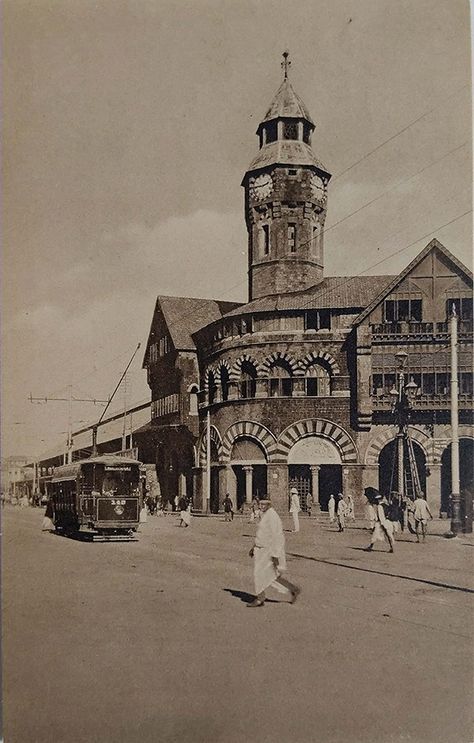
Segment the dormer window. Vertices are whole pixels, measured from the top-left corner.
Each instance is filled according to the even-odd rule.
[[[298,126],[297,122],[291,121],[283,121],[283,139],[292,140],[298,140]]]

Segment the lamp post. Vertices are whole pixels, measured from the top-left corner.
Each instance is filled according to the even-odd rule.
[[[416,395],[417,390],[417,386],[412,377],[407,384],[404,370],[408,357],[407,352],[401,350],[394,355],[397,362],[396,383],[390,392],[393,403],[393,410],[396,416],[398,428],[397,439],[397,485],[399,494],[402,498],[406,498],[404,475],[404,457],[405,441],[408,437],[408,424],[410,417],[412,406],[412,401]]]
[[[451,502],[452,508],[451,531],[455,536],[462,531],[460,485],[459,446],[459,438],[458,423],[459,421],[458,410],[458,320],[455,305],[453,304],[450,322],[451,377],[450,383],[451,401]]]

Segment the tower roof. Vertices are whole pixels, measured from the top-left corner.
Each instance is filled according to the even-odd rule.
[[[329,175],[328,169],[315,155],[311,147],[303,142],[295,140],[279,140],[263,146],[258,152],[251,163],[244,178],[243,183],[251,171],[262,169],[271,165],[277,164],[284,165],[295,165],[312,166]]]
[[[314,129],[314,123],[304,103],[294,90],[287,77],[281,84],[260,125],[268,121],[279,118],[291,118],[304,119],[311,123]]]

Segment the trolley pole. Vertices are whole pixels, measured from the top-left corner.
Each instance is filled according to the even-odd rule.
[[[206,439],[207,443],[206,450],[206,497],[205,512],[209,514],[210,508],[211,486],[211,431],[210,412],[210,408],[208,407],[206,418]]]
[[[451,451],[451,496],[452,510],[451,531],[455,535],[462,531],[460,492],[459,442],[458,421],[458,319],[454,303],[450,320],[451,373],[450,387],[451,395],[451,428],[452,432]]]

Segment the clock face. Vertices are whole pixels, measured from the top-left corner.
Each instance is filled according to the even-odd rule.
[[[268,198],[273,188],[273,183],[271,175],[267,174],[262,174],[255,178],[251,178],[249,182],[249,193],[251,198],[260,201]]]
[[[322,179],[318,175],[312,174],[310,182],[311,192],[313,197],[321,201],[325,201],[326,197],[325,185]]]

